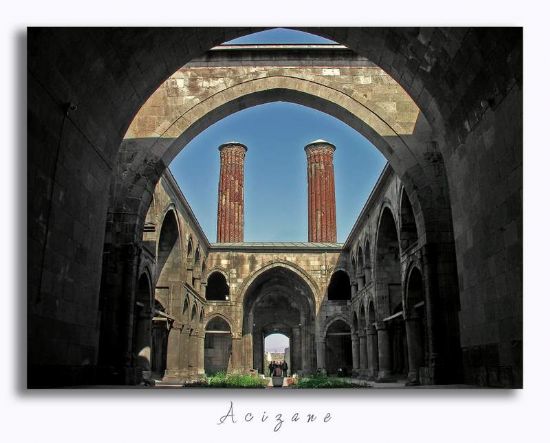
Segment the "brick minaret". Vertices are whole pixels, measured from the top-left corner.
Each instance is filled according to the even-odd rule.
[[[307,157],[308,169],[308,242],[321,242],[336,243],[336,218],[335,195],[333,160],[333,154],[336,149],[334,145],[323,140],[316,140],[305,147]]]
[[[238,242],[243,242],[244,236],[244,160],[247,147],[241,143],[235,142],[229,142],[219,146],[220,156],[220,170],[218,200],[217,242],[225,243]]]

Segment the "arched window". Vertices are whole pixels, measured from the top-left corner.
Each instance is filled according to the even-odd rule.
[[[220,372],[228,372],[231,362],[232,338],[230,325],[222,318],[217,316],[208,321],[205,330],[204,355],[204,367],[206,374],[211,375]]]
[[[368,323],[369,327],[373,327],[375,326],[376,318],[376,313],[373,301],[371,300],[369,304],[368,311]]]
[[[328,292],[327,294],[328,300],[351,300],[351,291],[350,280],[348,275],[345,271],[339,270],[334,273],[331,278],[328,288]]]
[[[372,280],[372,267],[370,251],[370,243],[367,239],[364,249],[365,261],[365,284],[368,285]]]
[[[363,304],[362,303],[360,309],[359,326],[362,330],[363,329],[367,326],[366,323],[365,308]]]
[[[225,277],[222,273],[218,272],[213,272],[208,278],[207,282],[206,291],[206,299],[214,301],[222,301],[229,300],[229,287]]]
[[[178,240],[179,234],[175,211],[171,210],[166,213],[162,224],[158,242],[157,263],[158,281],[157,285],[162,285],[166,284],[166,280],[177,278],[179,270],[180,257]]]
[[[197,246],[194,257],[193,276],[192,285],[194,289],[198,292],[199,292],[200,288],[201,274],[200,263],[200,250],[198,246]]]
[[[199,264],[200,260],[200,250],[197,246],[196,252],[195,250],[194,264],[197,265]]]
[[[402,251],[410,247],[418,241],[418,234],[412,206],[405,190],[403,190],[401,201],[401,207],[400,211],[401,219],[400,242]]]
[[[388,300],[388,304],[381,305],[377,306],[384,311],[384,315],[390,315],[401,301],[401,276],[400,253],[397,230],[394,217],[390,209],[386,207],[383,211],[381,215],[378,232],[376,248],[375,274],[377,297]]]
[[[326,346],[325,350],[326,368],[328,374],[340,374],[344,375],[351,374],[353,364],[352,359],[352,352],[351,333],[350,326],[340,318],[331,323],[327,330],[325,340]]]
[[[188,311],[189,307],[189,301],[188,297],[186,297],[184,302],[182,310],[182,314],[184,314]]]
[[[359,288],[360,289],[365,286],[364,266],[363,255],[363,251],[361,247],[359,247],[358,250],[357,266],[356,270],[355,270]]]

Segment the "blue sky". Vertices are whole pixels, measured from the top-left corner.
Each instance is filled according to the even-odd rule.
[[[219,168],[219,145],[228,141],[238,141],[249,147],[245,160],[245,241],[307,241],[307,173],[304,146],[313,140],[324,139],[336,145],[334,158],[337,219],[337,242],[344,242],[386,162],[384,158],[370,142],[357,132],[334,117],[304,106],[282,102],[275,102],[246,109],[231,115],[209,127],[192,140],[171,163],[170,168],[210,241],[216,242],[216,221]],[[261,32],[247,38],[246,43],[297,43],[296,34],[302,43],[318,42],[318,38],[313,36],[309,42],[297,31],[275,30]]]
[[[270,335],[265,338],[264,346],[265,352],[284,352],[285,348],[289,346],[289,338],[282,334],[275,333]]]
[[[224,44],[268,44],[283,44],[287,43],[302,44],[334,44],[335,42],[325,38],[299,31],[282,28],[275,28],[269,30],[247,35],[227,42]]]

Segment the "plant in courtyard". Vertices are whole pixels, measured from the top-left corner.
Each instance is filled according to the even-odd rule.
[[[252,375],[230,374],[220,372],[207,378],[207,387],[222,388],[263,388],[267,385],[268,381],[265,379]]]
[[[334,388],[350,388],[359,387],[348,381],[341,378],[332,377],[321,375],[315,375],[311,376],[298,378],[294,386],[295,388],[302,389],[312,389],[319,388],[323,389]]]

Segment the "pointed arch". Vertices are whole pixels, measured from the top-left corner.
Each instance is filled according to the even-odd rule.
[[[351,374],[353,367],[353,355],[351,335],[352,335],[352,329],[347,319],[343,315],[338,315],[331,318],[326,325],[323,336],[325,340],[325,367],[328,374],[337,375],[346,375]]]
[[[400,208],[399,214],[400,216],[400,247],[402,251],[404,251],[409,248],[418,243],[418,231],[413,208],[404,186],[401,193]]]
[[[157,286],[167,286],[170,281],[178,280],[180,275],[181,269],[180,229],[176,210],[170,207],[164,215],[159,235],[157,247]]]
[[[360,290],[361,289],[365,286],[364,263],[364,258],[363,249],[361,245],[359,245],[357,253],[357,262],[356,277],[358,282],[358,286]]]
[[[381,210],[378,222],[378,226],[376,242],[375,276],[376,286],[376,295],[379,305],[378,307],[384,312],[383,316],[387,317],[402,300],[401,293],[401,276],[400,253],[396,220],[394,215],[391,209],[388,205],[384,205]]]
[[[225,275],[218,271],[215,271],[210,273],[207,279],[206,290],[206,300],[211,301],[225,301],[229,300],[230,294],[230,289],[226,279]]]
[[[232,354],[232,326],[226,317],[219,313],[215,313],[207,318],[205,329],[204,354],[204,367],[206,375],[211,375],[220,372],[226,373],[230,370]]]
[[[343,270],[338,270],[332,274],[327,289],[327,299],[330,301],[336,301],[351,300],[351,285],[349,275]]]

